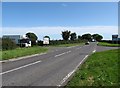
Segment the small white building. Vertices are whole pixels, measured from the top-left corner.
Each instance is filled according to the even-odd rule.
[[[45,38],[44,36],[43,40],[43,44],[46,45],[50,44],[49,43],[49,38]]]
[[[25,35],[3,35],[3,38],[9,38],[10,39],[18,45],[20,45],[22,47],[31,47],[31,42],[29,38]]]

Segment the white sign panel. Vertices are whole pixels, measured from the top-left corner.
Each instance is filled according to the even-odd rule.
[[[49,38],[44,38],[43,40],[43,44],[49,44]]]

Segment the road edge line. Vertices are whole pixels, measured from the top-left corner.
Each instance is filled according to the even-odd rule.
[[[60,85],[56,85],[59,87],[63,85],[68,79],[72,74],[73,76],[73,74],[83,62],[89,55],[86,55],[80,63],[76,66],[74,70],[67,74],[67,76],[65,76],[62,80],[61,82],[60,80]]]

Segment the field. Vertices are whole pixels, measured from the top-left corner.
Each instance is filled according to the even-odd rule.
[[[97,87],[104,86],[118,86],[119,81],[118,80],[119,75],[118,72],[119,68],[118,70],[118,52],[120,52],[120,48],[119,50],[112,50],[100,52],[95,53],[88,57],[88,58],[82,66],[78,69],[73,77],[68,83],[66,86],[66,88],[76,88],[78,86],[99,86]]]
[[[37,46],[37,47],[23,48],[19,48],[12,50],[2,51],[2,59],[0,57],[0,60],[3,60],[14,58],[23,56],[35,54],[39,53],[43,53],[47,51],[48,49],[44,47],[41,47]],[[1,50],[0,52],[1,54]]]
[[[103,42],[99,42],[98,45],[103,46],[116,47],[120,46],[120,44],[114,44]]]

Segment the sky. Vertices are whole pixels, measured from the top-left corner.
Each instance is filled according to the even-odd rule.
[[[61,32],[66,30],[70,30],[72,32],[76,32],[78,36],[86,33],[90,33],[92,34],[97,33],[103,35],[104,39],[111,39],[111,35],[114,34],[118,34],[118,3],[116,2],[3,2],[2,5],[2,27],[3,25],[2,35],[14,35],[12,34],[19,35],[23,35],[27,33],[28,32],[33,32],[37,35],[39,39],[43,39],[43,37],[47,35],[51,37],[50,38],[55,40],[58,39],[62,39]]]

